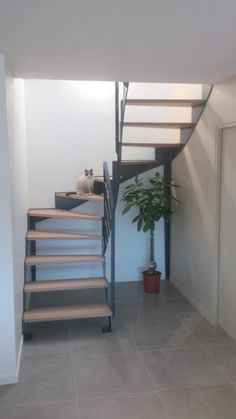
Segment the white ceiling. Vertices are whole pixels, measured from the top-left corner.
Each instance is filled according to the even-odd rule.
[[[0,53],[5,53],[17,77],[92,80],[152,81],[157,82],[199,82],[214,83],[236,74],[236,0],[97,0],[0,0]]]

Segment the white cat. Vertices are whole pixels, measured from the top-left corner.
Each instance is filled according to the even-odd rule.
[[[77,193],[80,194],[92,194],[94,189],[94,174],[93,169],[88,170],[86,169],[85,168],[84,173],[79,179],[77,183]]]

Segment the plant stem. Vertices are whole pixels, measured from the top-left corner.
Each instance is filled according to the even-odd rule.
[[[156,267],[157,265],[155,260],[154,251],[154,240],[155,224],[151,227],[150,232],[150,260],[149,267],[150,271],[154,273],[156,271]]]

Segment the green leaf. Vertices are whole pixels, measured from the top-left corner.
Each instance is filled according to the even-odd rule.
[[[130,204],[128,205],[123,209],[122,214],[124,214],[128,212],[131,208],[131,207],[134,205]]]
[[[145,234],[148,230],[150,230],[151,227],[150,224],[146,223],[147,224],[144,224],[143,230]]]
[[[166,220],[169,220],[173,212],[173,208],[176,208],[172,204],[179,201],[172,193],[173,189],[177,187],[172,181],[171,177],[163,177],[157,172],[154,177],[149,178],[144,184],[143,180],[136,177],[133,183],[128,185],[121,199],[125,206],[123,210],[123,215],[133,207],[137,208],[138,214],[133,218],[132,223],[137,223],[137,228],[139,232],[141,229],[145,232],[154,227],[156,222],[162,217]]]
[[[137,222],[140,217],[140,214],[137,215],[137,217],[136,215],[132,221],[132,223],[133,223]]]
[[[138,231],[140,231],[142,227],[143,220],[141,216],[138,221],[137,227]]]

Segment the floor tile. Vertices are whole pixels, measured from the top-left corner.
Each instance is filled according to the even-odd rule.
[[[118,304],[120,301],[125,302],[139,302],[143,293],[142,283],[140,282],[134,281],[136,282],[132,282],[118,283],[116,285],[116,300]]]
[[[73,330],[73,332],[71,331],[70,343],[73,357],[74,356],[81,354],[89,355],[102,354],[122,353],[131,352],[135,352],[136,348],[131,339],[127,331],[114,332],[110,334],[102,334],[102,332],[96,333],[86,337],[81,335],[79,331],[76,335],[76,330]]]
[[[190,348],[182,348],[178,350],[171,350],[143,352],[141,353],[145,364],[150,372],[153,381],[157,390],[183,387],[202,386],[227,382],[227,379],[218,365],[206,354],[204,350],[199,347],[194,347]]]
[[[174,319],[168,320],[168,319],[161,322],[152,321],[150,322],[135,322],[132,324],[128,325],[128,330],[132,333],[141,333],[145,331],[148,331],[152,333],[155,331],[159,334],[167,333],[172,334],[170,333],[174,333],[179,330],[183,330],[182,324],[178,319]]]
[[[202,320],[196,324],[192,324],[189,328],[189,329],[193,335],[200,343],[204,345],[207,344],[230,344],[234,343],[233,341],[227,333],[221,328],[217,326],[211,326],[206,320]]]
[[[153,323],[136,323],[127,327],[138,349],[142,351],[145,350],[161,349],[166,348],[175,348],[187,346],[194,346],[198,345],[198,344],[194,337],[186,330],[182,326],[180,322],[177,320],[173,322]]]
[[[230,380],[235,381],[236,381],[236,344],[233,344],[229,345],[208,345],[204,347],[208,354],[215,359],[216,362],[222,366],[224,372]]]
[[[116,321],[121,322],[128,324],[134,322],[158,322],[162,323],[164,321],[177,321],[176,317],[172,311],[170,306],[168,303],[155,300],[155,301],[148,302],[142,301],[138,303],[118,303],[116,313]]]
[[[141,294],[141,300],[150,300],[148,301],[155,300],[155,299],[161,301],[171,301],[169,302],[176,301],[182,301],[186,300],[184,298],[176,288],[172,285],[171,281],[166,280],[168,281],[161,281],[160,288],[160,293],[158,294],[147,294],[143,292]]]
[[[42,404],[30,406],[17,406],[4,410],[0,415],[0,419],[66,419],[79,419],[78,415],[78,411],[77,402],[73,401],[68,402],[64,401],[66,402],[62,402],[54,404]]]
[[[16,405],[29,405],[41,403],[54,402],[65,400],[75,400],[75,386],[72,371],[72,366],[70,358],[56,358],[46,360],[46,359],[30,361],[28,360],[23,360],[20,376],[19,383],[9,387],[6,402],[7,406]]]
[[[231,385],[219,385],[217,386],[202,387],[191,389],[181,389],[170,391],[164,391],[159,393],[161,400],[166,408],[172,419],[236,419],[236,393]]]
[[[80,402],[80,418],[83,419],[144,419],[169,419],[165,412],[158,396],[154,393],[144,393],[146,394],[141,394],[129,396],[119,396],[102,399],[91,399]]]
[[[107,323],[107,319],[99,318],[90,318],[86,319],[77,319],[67,322],[68,332],[69,338],[74,336],[78,337],[79,336],[86,338],[86,337],[97,336],[101,335],[103,327],[108,324]]]
[[[181,321],[183,326],[188,330],[191,331],[193,330],[203,322],[205,322],[205,320],[201,314],[195,311],[193,311],[186,315],[181,317],[181,315],[175,314],[177,318]]]
[[[176,301],[170,302],[170,306],[172,311],[176,316],[182,320],[188,318],[196,313],[197,313],[196,309],[188,302],[185,300],[179,300],[181,301]]]
[[[235,407],[236,393],[236,346],[226,333],[218,327],[211,326],[184,298],[169,281],[161,281],[161,294],[151,295],[143,293],[143,282],[123,283],[117,284],[117,314],[112,334],[102,335],[102,329],[107,323],[106,319],[88,319],[57,323],[53,322],[33,326],[34,336],[33,341],[24,344],[23,359],[19,384],[0,387],[0,419],[55,419],[106,419],[110,418],[139,419],[236,419]],[[35,305],[72,304],[91,300],[91,292],[79,293],[70,292],[53,295],[36,296]],[[76,391],[79,396],[80,417],[77,416]],[[101,293],[95,293],[95,301],[104,297]],[[163,407],[163,402],[170,413],[168,417]]]
[[[23,349],[23,357],[29,360],[42,359],[47,358],[63,357],[70,354],[68,332],[67,328],[64,324],[58,323],[52,322],[54,323],[49,323],[33,325],[31,329],[33,335],[33,339],[25,342]]]
[[[178,290],[172,285],[170,281],[166,281],[162,280],[160,286],[160,293],[152,294],[148,294],[144,292],[143,287],[143,281],[128,282],[122,283],[117,283],[116,288],[116,292],[117,302],[121,301],[124,302],[133,302],[148,301],[149,303],[157,301],[176,301],[185,300]]]
[[[9,392],[11,391],[12,385],[4,385],[0,386],[0,412],[5,406],[6,408]]]
[[[74,369],[76,374],[77,386],[79,398],[86,398],[96,396],[102,396],[126,393],[134,393],[153,390],[153,387],[149,375],[137,353],[130,354],[99,355],[95,356],[80,356],[74,359]]]

